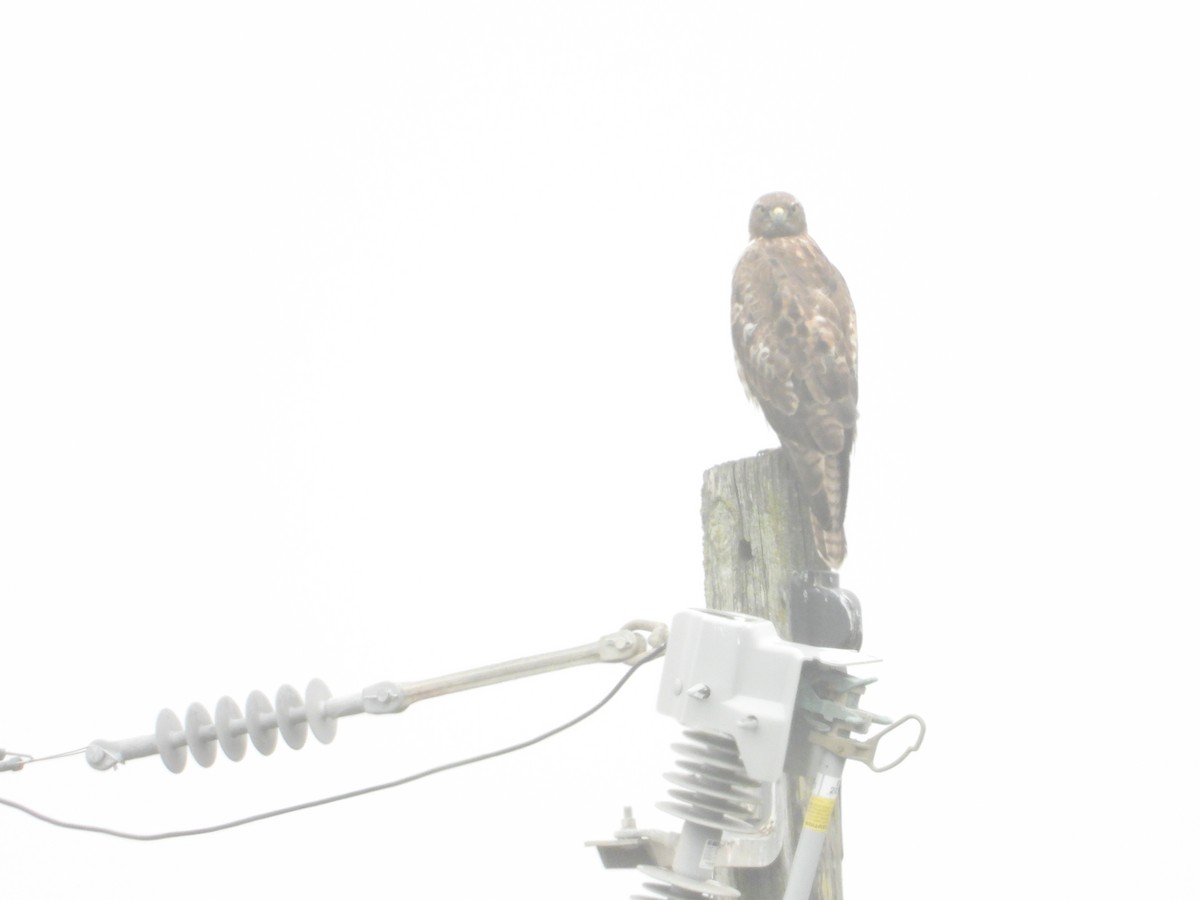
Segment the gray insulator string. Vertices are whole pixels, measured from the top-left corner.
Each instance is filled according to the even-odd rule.
[[[152,841],[202,835],[238,827],[278,816],[313,808],[404,785],[438,773],[492,759],[533,746],[578,724],[597,712],[616,696],[636,671],[665,652],[665,646],[656,648],[631,666],[604,697],[590,708],[574,718],[539,735],[507,747],[437,766],[396,780],[261,813],[215,825],[191,829],[147,834],[130,833],[104,827],[63,821],[36,811],[17,802],[0,797],[0,804],[14,809],[54,826],[80,831],[91,832],[134,841]],[[78,750],[63,755],[83,752]]]

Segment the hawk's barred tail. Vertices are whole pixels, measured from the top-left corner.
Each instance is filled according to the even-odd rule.
[[[787,455],[792,474],[796,477],[808,508],[812,524],[811,531],[817,553],[831,569],[836,569],[846,557],[846,530],[842,520],[845,516],[845,490],[846,484],[845,461],[836,456],[823,454],[819,451],[806,449],[794,440],[782,438],[781,442]]]
[[[838,569],[844,560],[847,549],[844,528],[827,529],[819,522],[815,513],[810,513],[813,534],[818,555],[833,569]]]
[[[837,569],[843,561],[847,550],[844,525],[848,468],[848,448],[845,454],[825,456],[823,497],[814,499],[812,511],[813,527],[818,553],[832,569]],[[823,500],[824,504],[818,504],[818,499]]]
[[[784,437],[782,443],[810,510],[811,530],[817,554],[831,569],[837,569],[844,560],[847,550],[844,526],[846,482],[849,448],[845,448],[841,455],[827,454],[805,448],[797,442]]]

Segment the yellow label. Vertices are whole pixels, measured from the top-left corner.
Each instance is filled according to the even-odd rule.
[[[812,796],[808,803],[804,821],[804,828],[822,832],[827,831],[836,802],[835,798]]]

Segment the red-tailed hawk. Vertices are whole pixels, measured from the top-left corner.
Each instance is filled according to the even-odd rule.
[[[817,552],[831,568],[838,568],[846,553],[844,524],[849,476],[849,458],[855,435],[857,411],[857,344],[855,315],[845,280],[808,235],[803,207],[789,194],[780,192],[763,195],[752,209],[749,226],[751,239],[734,272],[732,296],[732,333],[740,375],[749,395],[760,407],[780,439],[810,505]]]

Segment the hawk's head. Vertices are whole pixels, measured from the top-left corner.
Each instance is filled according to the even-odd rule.
[[[800,235],[806,232],[806,220],[803,208],[790,193],[783,192],[773,192],[760,197],[753,208],[750,216],[749,229],[751,238],[790,236]]]

